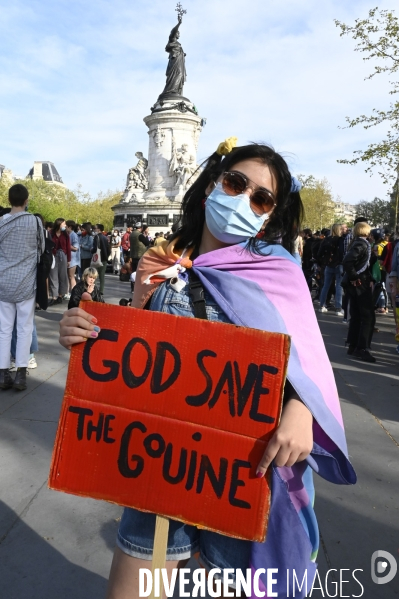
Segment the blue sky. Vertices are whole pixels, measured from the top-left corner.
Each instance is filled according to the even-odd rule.
[[[293,172],[328,178],[334,196],[351,203],[386,196],[387,190],[377,175],[370,178],[362,168],[338,165],[336,159],[348,157],[383,135],[384,130],[344,129],[345,117],[371,113],[372,107],[385,108],[390,102],[388,78],[381,77],[364,81],[371,68],[354,49],[354,42],[348,37],[340,38],[333,18],[349,23],[366,16],[372,5],[364,0],[247,0],[184,0],[183,5],[187,10],[181,30],[181,42],[186,53],[187,79],[183,93],[194,102],[207,123],[201,135],[198,152],[199,161],[211,153],[224,138],[235,135],[240,143],[262,140],[270,143],[287,158]],[[35,160],[53,160],[68,187],[75,188],[78,183],[91,194],[124,187],[127,171],[136,161],[134,154],[139,150],[147,155],[148,135],[143,119],[164,87],[167,56],[164,50],[170,30],[176,21],[175,0],[115,0],[111,1],[15,0],[11,3],[0,0],[0,163],[25,176]],[[383,0],[379,8],[392,8]]]

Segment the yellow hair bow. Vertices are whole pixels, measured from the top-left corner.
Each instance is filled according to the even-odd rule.
[[[216,151],[217,154],[224,156],[230,153],[237,145],[238,138],[236,137],[228,137],[224,142],[220,143]]]

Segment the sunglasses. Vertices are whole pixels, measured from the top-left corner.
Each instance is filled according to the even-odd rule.
[[[267,189],[256,185],[247,176],[240,172],[236,171],[232,171],[223,173],[222,186],[225,193],[230,196],[236,196],[241,194],[248,188],[254,189],[250,197],[250,203],[262,212],[259,213],[266,213],[276,206],[275,197],[273,193]]]

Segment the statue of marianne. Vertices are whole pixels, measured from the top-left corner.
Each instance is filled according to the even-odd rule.
[[[178,19],[178,23],[171,31],[168,42],[164,50],[169,53],[169,59],[166,74],[166,85],[161,95],[171,92],[182,95],[183,87],[186,79],[185,58],[185,54],[181,45],[178,40],[180,36],[179,29],[183,17],[179,14]]]

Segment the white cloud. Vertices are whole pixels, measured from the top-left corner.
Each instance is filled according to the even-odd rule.
[[[384,132],[358,129],[339,130],[345,123],[345,116],[355,116],[389,104],[387,79],[364,80],[371,68],[354,49],[354,41],[341,37],[333,22],[334,17],[347,23],[366,15],[370,6],[365,0],[348,2],[304,0],[300,3],[293,0],[272,1],[254,0],[246,4],[224,0],[186,0],[188,12],[183,21],[181,41],[187,56],[188,79],[184,91],[208,121],[201,135],[198,158],[205,158],[226,136],[237,135],[240,141],[264,140],[286,155],[293,171],[327,177],[335,193],[345,201],[383,197],[386,191],[377,175],[370,179],[361,169],[337,164],[337,158],[351,157],[353,150],[364,148]],[[135,150],[147,151],[148,137],[143,121],[164,85],[167,56],[164,49],[171,27],[175,24],[175,2],[156,0],[151,3],[123,0],[80,3],[76,0],[51,4],[46,0],[40,3],[24,0],[4,15],[5,31],[0,33],[0,68],[5,75],[0,95],[0,161],[19,173],[27,172],[34,160],[48,159],[53,161],[67,184],[72,188],[79,182],[92,193],[123,186],[128,168],[133,164]],[[11,44],[15,27],[19,33],[19,44]]]

